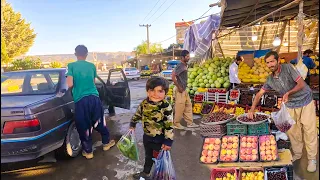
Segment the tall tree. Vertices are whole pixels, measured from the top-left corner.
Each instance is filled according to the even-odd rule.
[[[137,55],[145,54],[149,53],[147,51],[147,43],[146,41],[142,41],[142,43],[137,46],[134,50],[135,50]],[[150,51],[151,55],[153,53],[158,53],[163,51],[162,46],[161,48],[161,44],[153,43],[151,44],[150,42]]]
[[[11,62],[15,57],[25,54],[33,44],[36,36],[33,29],[30,27],[30,23],[27,23],[22,17],[20,13],[14,11],[11,5],[2,0],[1,3],[1,41],[1,54],[7,54],[7,59],[3,62],[1,57],[1,63],[7,63]]]

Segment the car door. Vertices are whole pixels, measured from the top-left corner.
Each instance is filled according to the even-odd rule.
[[[100,86],[97,86],[100,96],[101,99],[103,99],[103,103],[108,105],[122,108],[126,109],[130,109],[131,101],[129,85],[125,75],[122,69],[110,69],[109,72],[107,80],[105,84],[101,78],[102,77],[98,77],[99,82]],[[102,88],[104,88],[105,92],[102,92]]]

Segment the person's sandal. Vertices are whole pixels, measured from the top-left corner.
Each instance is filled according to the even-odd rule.
[[[115,145],[115,141],[114,140],[110,140],[108,144],[103,144],[103,149],[104,151],[108,151],[109,149]]]

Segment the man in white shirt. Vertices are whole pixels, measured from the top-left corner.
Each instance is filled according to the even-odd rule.
[[[241,83],[240,79],[238,77],[238,65],[243,61],[243,57],[241,56],[237,56],[233,63],[230,65],[229,70],[229,79],[231,84],[231,88],[236,88],[234,87]]]

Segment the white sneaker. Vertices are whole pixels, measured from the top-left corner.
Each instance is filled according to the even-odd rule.
[[[174,129],[184,130],[186,128],[180,124],[181,125],[174,125]]]
[[[317,160],[309,160],[308,162],[307,171],[313,173],[311,172],[315,172],[317,168],[316,161]]]
[[[200,126],[194,123],[191,124],[186,126],[189,128],[196,128]]]

